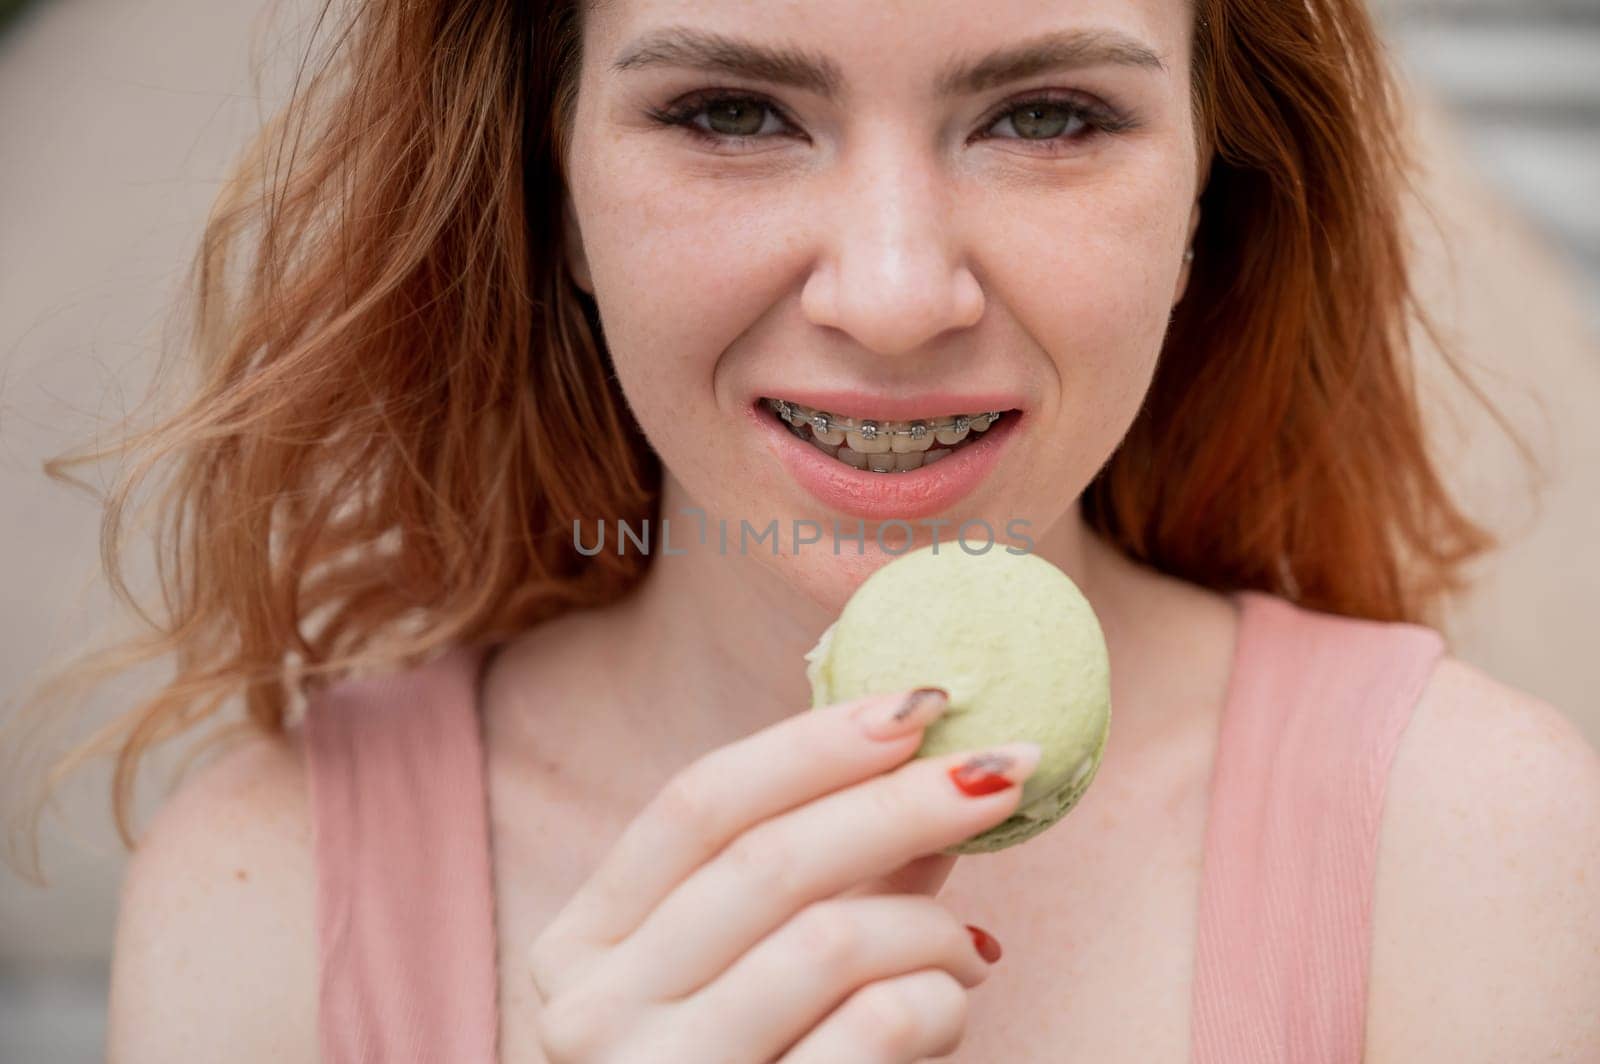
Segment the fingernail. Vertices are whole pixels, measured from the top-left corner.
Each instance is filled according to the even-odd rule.
[[[992,964],[998,961],[1002,955],[1002,948],[996,939],[981,928],[967,923],[966,927],[970,934],[975,947],[986,962]]]
[[[948,774],[957,787],[970,796],[980,796],[996,792],[1021,783],[1036,769],[1041,755],[1041,748],[1033,742],[1014,742],[975,754],[950,768]]]
[[[857,718],[865,734],[870,738],[882,740],[895,738],[911,733],[938,718],[948,706],[948,694],[940,687],[918,687],[899,699],[875,700],[864,705],[857,711]]]

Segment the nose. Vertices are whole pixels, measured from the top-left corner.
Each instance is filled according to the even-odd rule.
[[[965,261],[964,241],[958,230],[952,193],[934,164],[907,163],[907,147],[903,143],[837,172],[816,204],[825,245],[802,293],[802,308],[809,321],[846,331],[859,346],[885,356],[903,355],[923,349],[945,332],[974,325],[984,313],[984,293]]]

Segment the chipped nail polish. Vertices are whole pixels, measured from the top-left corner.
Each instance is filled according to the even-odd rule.
[[[948,706],[948,694],[940,687],[919,687],[909,692],[901,700],[870,704],[863,708],[859,718],[864,732],[872,739],[892,739],[908,734],[938,718]]]
[[[1041,751],[1038,745],[1030,742],[1017,742],[978,753],[951,767],[948,772],[951,779],[962,792],[970,796],[981,796],[1000,791],[1022,782],[1034,771],[1038,763]]]

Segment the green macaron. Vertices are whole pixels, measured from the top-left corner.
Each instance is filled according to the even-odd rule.
[[[976,555],[957,543],[938,543],[901,555],[865,579],[805,659],[815,708],[872,694],[922,686],[941,686],[951,696],[947,711],[927,727],[915,757],[937,756],[1021,739],[1041,746],[1040,766],[1024,783],[1018,809],[1003,822],[941,852],[955,855],[997,851],[1029,839],[1060,820],[1079,800],[1097,773],[1110,725],[1109,658],[1100,625],[1085,596],[1065,573],[1041,557],[996,544]]]

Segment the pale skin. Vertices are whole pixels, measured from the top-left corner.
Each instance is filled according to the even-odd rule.
[[[1103,766],[1080,807],[1039,839],[995,856],[918,858],[1006,817],[1015,791],[964,799],[929,763],[908,761],[915,735],[886,743],[860,737],[845,706],[811,714],[800,658],[861,578],[888,559],[876,551],[658,555],[638,592],[611,609],[572,614],[515,640],[494,660],[483,685],[501,964],[502,1060],[624,1060],[646,1042],[700,1061],[714,1048],[741,1060],[1185,1060],[1206,789],[1237,631],[1227,599],[1131,562],[1081,525],[1076,497],[1123,437],[1149,384],[1172,306],[1183,297],[1202,172],[1188,110],[1188,5],[1160,0],[764,4],[623,0],[596,11],[588,27],[569,174],[574,279],[598,300],[622,387],[665,468],[663,514],[829,519],[744,424],[743,405],[788,386],[1013,387],[1026,397],[1030,438],[947,518],[1027,519],[1037,550],[1078,582],[1099,615],[1111,656],[1115,718]],[[1379,855],[1366,1062],[1583,1059],[1600,1053],[1600,902],[1600,763],[1559,712],[1447,657],[1422,697],[1392,769]],[[200,777],[163,811],[128,875],[114,970],[111,1042],[113,1060],[228,1059],[315,1059],[313,888],[303,756],[294,739],[263,741]],[[673,24],[829,57],[840,75],[838,96],[667,66],[615,71],[611,62],[647,33]],[[945,99],[931,89],[944,67],[1055,29],[1112,31],[1144,46],[1160,65],[1097,62]],[[648,117],[692,91],[717,88],[754,93],[777,109],[750,143],[718,149]],[[1042,90],[1097,98],[1133,120],[1122,132],[1039,148],[1001,119]],[[714,853],[734,839],[799,873],[779,890]],[[962,937],[963,921],[994,931],[1006,956],[991,969]],[[780,928],[766,948],[696,928]],[[599,1023],[585,1018],[597,985],[617,991]],[[1481,1003],[1491,987],[1501,1004],[1488,1023]]]
[[[1121,567],[1094,552],[1077,517],[1077,496],[1124,435],[1150,382],[1168,317],[1187,280],[1183,251],[1199,218],[1187,79],[1187,30],[1180,3],[1078,3],[1059,28],[1117,31],[1161,56],[1166,69],[1111,63],[1042,75],[935,106],[928,87],[949,56],[971,56],[976,33],[1000,49],[1020,36],[1000,26],[1034,27],[1037,5],[1021,0],[972,16],[968,5],[790,5],[618,3],[598,11],[588,30],[570,170],[574,278],[597,299],[628,401],[667,468],[661,512],[669,518],[698,506],[713,520],[833,520],[751,436],[742,413],[752,396],[812,385],[902,391],[1012,386],[1027,397],[1029,461],[1007,463],[945,519],[1025,520],[1041,554],[1074,576],[1112,627],[1138,597]],[[691,690],[713,683],[729,696],[706,729],[674,730],[683,752],[720,743],[784,716],[807,694],[796,661],[865,575],[887,559],[869,535],[868,548],[722,554],[710,549],[655,557],[649,579],[619,621],[652,638],[615,640],[651,652],[640,673],[682,675]],[[662,65],[611,72],[609,60],[661,27],[681,25],[692,10],[694,27],[828,54],[854,75],[832,105],[807,92],[764,89],[756,81]],[[806,134],[802,139],[772,115],[749,146],[711,148],[647,115],[706,87],[761,91]],[[1076,121],[1045,144],[1024,141],[994,109],[1033,90],[1092,92],[1141,124],[1137,131],[1095,135]],[[905,38],[912,34],[887,58],[875,41]],[[692,628],[668,620],[696,616]]]

